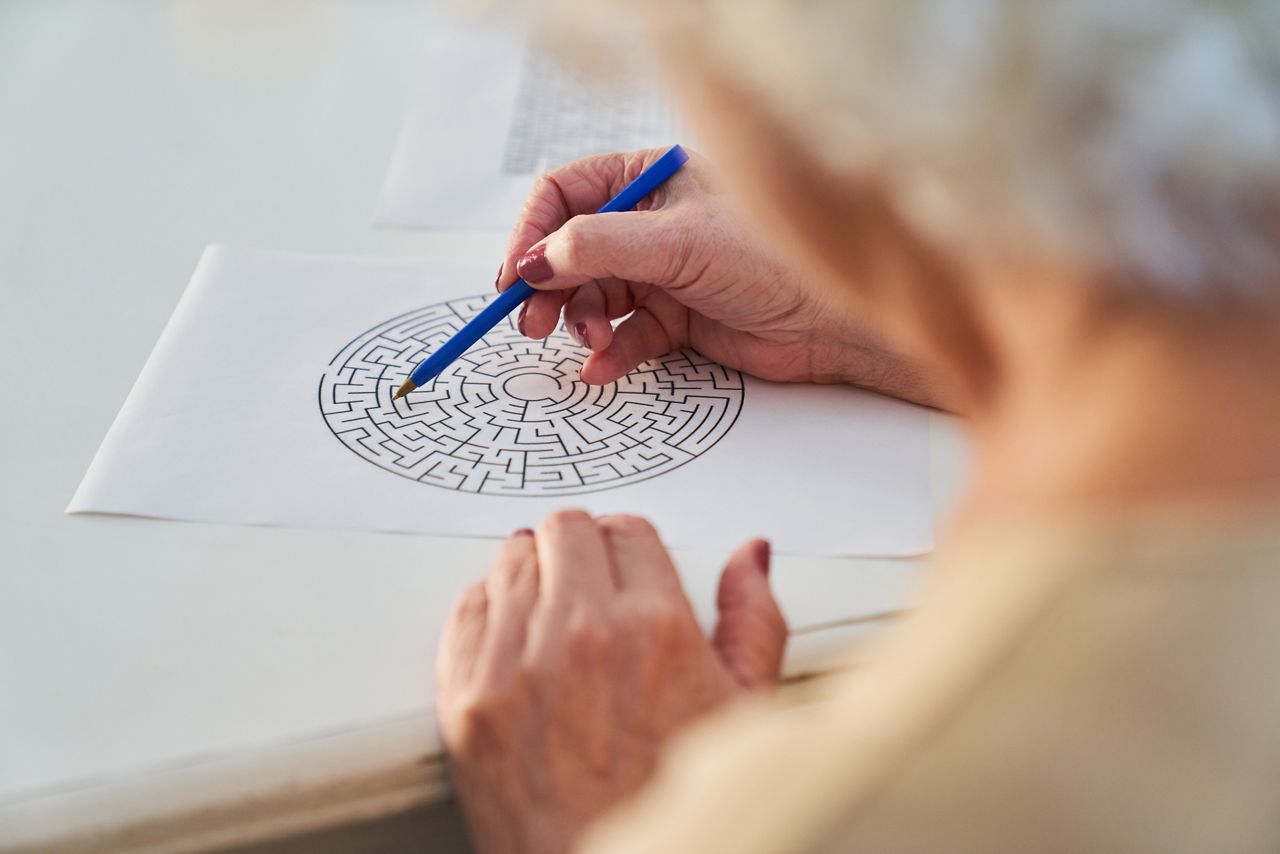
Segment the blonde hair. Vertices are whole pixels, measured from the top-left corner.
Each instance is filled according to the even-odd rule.
[[[1103,279],[1184,295],[1270,295],[1280,280],[1280,5],[1270,0],[1070,0],[646,0],[638,3],[671,55],[691,57],[744,86],[832,174],[882,180],[900,213],[924,233],[957,250],[982,253],[1017,247],[1085,263]],[[598,16],[619,13],[617,4],[560,1],[552,6],[573,8],[572,26],[581,31],[590,5]]]

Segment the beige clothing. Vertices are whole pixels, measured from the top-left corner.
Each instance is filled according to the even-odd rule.
[[[596,828],[583,847],[591,854],[853,852],[1280,852],[1280,510],[1229,523],[1178,515],[1035,531],[1015,526],[946,546],[912,614],[888,634],[863,666],[838,679],[829,699],[791,710],[762,704],[723,715],[676,742],[655,784]]]

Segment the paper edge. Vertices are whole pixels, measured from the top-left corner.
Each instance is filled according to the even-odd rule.
[[[152,369],[158,353],[168,342],[183,317],[183,309],[208,266],[212,264],[215,257],[227,251],[229,247],[221,243],[210,243],[203,249],[179,297],[138,374],[99,443],[92,459],[64,511],[65,516],[89,511],[82,506],[88,501],[86,497],[103,464],[104,451],[122,420],[127,414],[143,381]]]

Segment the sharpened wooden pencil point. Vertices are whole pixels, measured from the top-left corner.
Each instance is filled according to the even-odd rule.
[[[393,397],[393,401],[399,399],[405,396],[417,388],[411,379],[407,379],[399,388]]]

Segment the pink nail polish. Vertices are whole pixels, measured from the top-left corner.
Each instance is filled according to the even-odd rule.
[[[521,334],[526,334],[524,328],[528,307],[526,303],[520,310],[517,320],[517,326]]]
[[[574,325],[574,335],[583,346],[589,349],[591,348],[586,324],[581,322]]]
[[[499,265],[495,279],[494,287],[497,291],[501,292],[501,289],[499,285],[502,275],[505,264],[505,261]]]
[[[518,259],[516,263],[516,270],[519,276],[531,284],[541,283],[551,278],[553,273],[550,263],[545,256],[546,248],[543,243],[534,247]]]
[[[513,537],[527,536],[534,537],[534,531],[529,528],[522,528],[514,531]]]
[[[754,558],[763,575],[769,575],[771,561],[771,544],[766,540],[758,540],[753,546]]]

